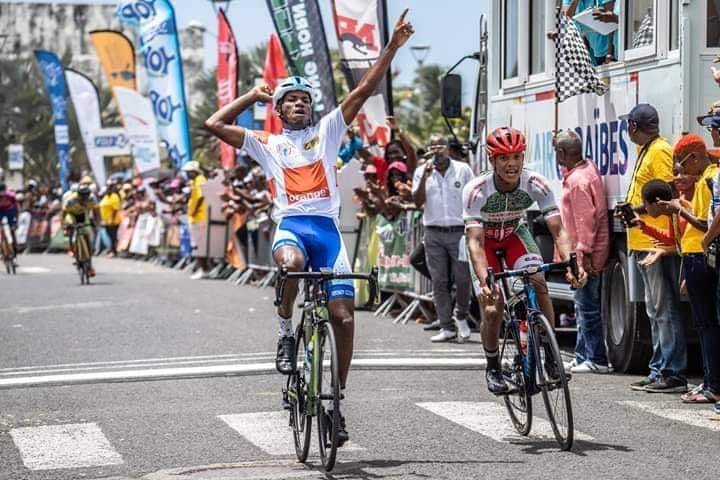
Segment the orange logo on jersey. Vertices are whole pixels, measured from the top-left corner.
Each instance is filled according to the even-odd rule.
[[[283,169],[284,181],[288,199],[288,204],[292,204],[303,201],[327,198],[331,196],[324,167],[321,161],[317,161],[311,164],[294,168],[287,168]]]

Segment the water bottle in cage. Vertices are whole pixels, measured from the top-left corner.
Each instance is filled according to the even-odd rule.
[[[305,378],[309,378],[311,369],[312,361],[312,355],[313,343],[312,339],[305,345],[304,372]]]
[[[519,321],[519,335],[520,347],[523,353],[523,354],[527,354],[528,336],[528,325],[526,320]]]

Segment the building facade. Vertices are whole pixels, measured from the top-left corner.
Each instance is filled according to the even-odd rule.
[[[108,83],[103,77],[101,68],[89,35],[89,31],[106,29],[121,31],[136,44],[138,86],[142,92],[145,87],[144,80],[145,76],[142,57],[138,51],[136,37],[133,31],[121,24],[115,13],[116,3],[100,4],[64,4],[30,3],[1,0],[0,5],[0,61],[14,61],[20,64],[33,60],[33,50],[42,49],[54,52],[61,58],[71,55],[71,60],[67,66],[75,69],[87,75],[99,86],[108,87]],[[200,25],[193,25],[179,32],[185,79],[187,100],[191,109],[202,99],[197,94],[193,94],[193,86],[204,70],[204,28]]]

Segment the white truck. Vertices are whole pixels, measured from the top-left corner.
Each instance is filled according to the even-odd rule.
[[[624,198],[635,166],[637,150],[629,139],[627,122],[623,117],[637,103],[650,103],[658,109],[662,135],[672,142],[683,132],[692,131],[705,135],[711,145],[710,134],[696,122],[696,117],[706,112],[712,101],[720,99],[720,92],[711,75],[710,67],[720,52],[720,0],[616,0],[617,26],[613,39],[616,61],[595,68],[609,88],[607,95],[583,94],[560,103],[557,113],[559,129],[574,129],[583,139],[586,156],[596,163],[605,181],[608,210]],[[561,178],[556,164],[552,141],[555,124],[555,44],[546,34],[556,30],[556,2],[527,0],[490,0],[489,14],[480,21],[480,51],[472,55],[480,64],[475,89],[472,125],[475,167],[479,170],[487,167],[483,146],[485,131],[509,124],[525,132],[528,141],[527,167],[541,172],[552,181],[557,196],[561,191]],[[604,276],[602,295],[602,311],[610,360],[617,371],[641,370],[646,368],[651,349],[649,324],[644,314],[643,291],[632,270],[628,268],[625,231],[617,221],[612,225],[610,261]],[[458,99],[459,77],[443,78],[443,112],[453,110],[452,99]],[[569,302],[573,294],[563,282],[550,282],[550,293],[557,302]],[[543,226],[533,221],[543,253],[550,256],[553,242],[543,234]]]

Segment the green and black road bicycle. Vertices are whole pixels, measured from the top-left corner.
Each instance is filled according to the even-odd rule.
[[[338,434],[340,419],[340,402],[343,398],[340,383],[338,354],[334,330],[329,318],[327,285],[329,281],[342,279],[365,280],[369,282],[370,298],[374,299],[377,294],[377,269],[369,274],[340,274],[327,269],[316,272],[289,272],[284,269],[280,272],[276,287],[276,305],[280,304],[288,280],[303,280],[304,299],[302,305],[302,320],[295,332],[296,352],[293,373],[288,376],[287,385],[283,392],[283,400],[290,413],[290,423],[293,433],[296,455],[300,462],[305,462],[309,453],[313,416],[317,421],[320,458],[326,471],[331,471],[335,464],[338,445]]]

